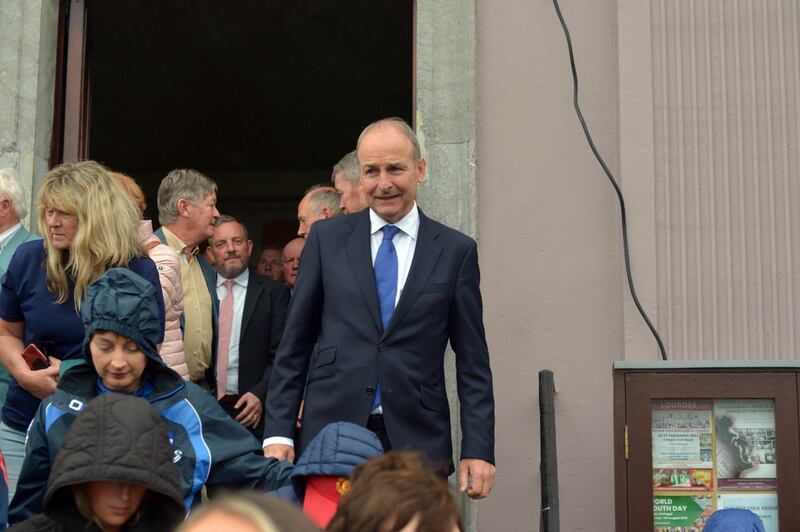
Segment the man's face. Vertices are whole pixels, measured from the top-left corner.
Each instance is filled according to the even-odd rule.
[[[297,234],[301,238],[307,238],[312,226],[316,221],[330,217],[330,213],[328,212],[328,208],[323,208],[319,209],[311,199],[313,191],[302,199],[298,206],[298,213],[297,215],[299,224]]]
[[[284,283],[292,289],[295,285],[297,275],[300,265],[300,259],[305,242],[303,238],[297,238],[287,243],[282,252],[283,265]]]
[[[195,242],[183,242],[188,246],[193,246],[199,244],[202,240],[210,238],[214,232],[214,222],[221,215],[216,208],[217,197],[215,193],[211,193],[197,204],[193,204],[189,201],[182,198],[180,201],[185,202],[183,210],[188,218],[188,223],[192,236],[196,235]]]
[[[348,213],[353,213],[361,211],[367,207],[367,203],[362,193],[358,183],[354,184],[348,180],[339,171],[334,178],[334,185],[337,192],[340,196],[340,206],[343,212]]]
[[[256,273],[260,275],[268,277],[275,281],[281,281],[283,277],[283,269],[281,251],[276,249],[266,249],[261,252],[257,266]]]
[[[367,204],[382,218],[390,223],[395,223],[404,217],[412,209],[415,199],[418,185],[425,179],[426,165],[424,158],[414,164],[413,155],[413,146],[410,140],[395,126],[387,124],[376,127],[367,133],[362,140],[358,152],[361,173],[360,182]]]
[[[217,272],[223,277],[230,279],[237,277],[246,269],[252,250],[253,241],[245,239],[244,230],[239,222],[228,222],[220,225],[214,229],[210,247],[214,260],[214,265]]]

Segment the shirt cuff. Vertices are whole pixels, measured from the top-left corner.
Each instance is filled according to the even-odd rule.
[[[293,439],[284,437],[274,436],[276,437],[271,437],[264,439],[262,446],[263,449],[269,445],[278,444],[288,445],[294,448]]]

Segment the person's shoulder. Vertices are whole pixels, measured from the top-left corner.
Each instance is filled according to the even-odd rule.
[[[173,400],[187,399],[196,409],[199,406],[208,404],[211,402],[216,402],[216,398],[207,390],[190,381],[184,381],[184,385],[181,391],[174,395]]]
[[[40,514],[12,525],[8,529],[9,531],[18,532],[46,532],[60,530],[55,521],[43,514]]]
[[[40,261],[44,259],[46,255],[44,244],[44,241],[40,238],[33,240],[29,240],[20,244],[15,251],[14,256],[17,262],[22,261]]]
[[[151,258],[147,256],[140,257],[134,257],[128,264],[128,269],[136,273],[140,274],[149,273],[153,272],[157,270],[155,262]]]
[[[368,221],[369,217],[367,208],[365,210],[355,213],[338,215],[334,217],[318,221],[314,223],[312,231],[319,229],[320,232],[333,233],[349,230],[356,224],[364,218]]]
[[[268,277],[256,274],[251,268],[248,283],[249,287],[251,283],[255,287],[262,287],[265,291],[279,293],[286,291],[287,292],[290,290],[282,283],[280,283]]]
[[[458,230],[448,226],[438,221],[428,217],[420,211],[420,231],[428,231],[452,245],[469,247],[476,244],[474,239]]]

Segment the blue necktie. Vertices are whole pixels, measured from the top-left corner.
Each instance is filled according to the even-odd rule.
[[[375,278],[383,328],[385,332],[394,310],[397,291],[398,271],[398,261],[396,251],[392,240],[399,230],[396,226],[386,225],[383,229],[383,239],[377,253],[374,264]],[[372,404],[372,411],[381,405],[380,383],[378,382]]]

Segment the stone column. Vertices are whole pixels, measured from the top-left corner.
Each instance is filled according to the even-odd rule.
[[[58,0],[1,0],[0,5],[0,71],[0,168],[11,168],[15,170],[20,181],[25,190],[28,203],[32,207],[34,194],[43,175],[47,172],[52,134],[58,24]],[[31,216],[35,224],[35,210],[30,208]]]
[[[473,0],[416,0],[416,127],[428,165],[428,178],[419,190],[419,206],[427,215],[472,237],[476,237],[476,211],[477,199],[475,179],[475,8]],[[455,378],[454,353],[448,349],[446,360],[447,391],[450,401],[455,464],[457,465],[460,452],[459,406]],[[460,499],[466,530],[476,530],[476,507],[466,496]],[[457,484],[458,478],[452,479]]]

